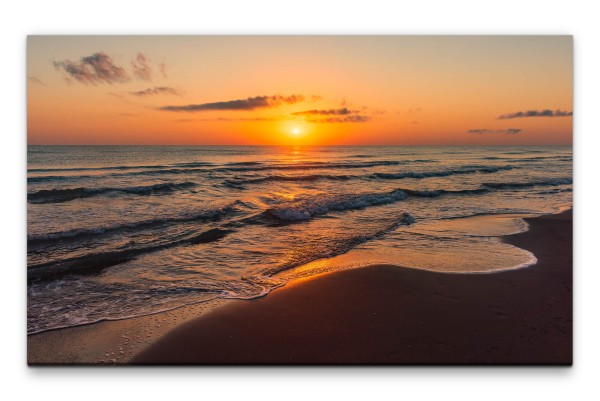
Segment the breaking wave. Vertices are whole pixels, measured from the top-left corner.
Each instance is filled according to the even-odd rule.
[[[164,183],[142,186],[119,188],[74,188],[60,189],[40,190],[27,195],[28,202],[37,204],[66,202],[71,200],[87,198],[110,193],[122,193],[142,196],[146,196],[172,193],[176,191],[193,188],[197,184],[190,182],[183,182],[181,183]]]

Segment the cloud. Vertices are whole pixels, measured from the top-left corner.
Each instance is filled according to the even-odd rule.
[[[360,123],[372,121],[372,117],[368,116],[360,115],[348,115],[341,117],[319,118],[311,118],[307,119],[307,122],[316,123]]]
[[[208,118],[194,119],[182,119],[174,120],[177,122],[250,122],[262,122],[285,121],[294,121],[298,119],[292,115],[285,116],[280,114],[279,116],[267,117],[230,118],[228,117]],[[321,118],[309,118],[304,121],[314,123],[357,123],[370,121],[372,117],[360,115],[346,115],[348,116]]]
[[[108,92],[109,95],[112,96],[122,99],[124,99],[124,96],[120,94],[113,92]]]
[[[166,71],[166,67],[165,63],[159,63],[158,67],[161,74],[165,79],[168,78]]]
[[[250,97],[246,99],[234,100],[210,103],[184,105],[182,106],[168,106],[160,107],[159,110],[181,112],[190,112],[213,111],[217,110],[238,111],[251,110],[269,108],[275,108],[285,104],[292,104],[305,101],[305,96],[301,95],[295,95],[287,96],[276,95],[272,96],[262,96]]]
[[[89,56],[81,58],[79,62],[76,62],[68,60],[53,62],[55,68],[64,72],[68,77],[84,84],[90,84],[95,85],[101,83],[116,83],[125,82],[130,79],[125,69],[114,64],[112,58],[102,52],[98,52]]]
[[[298,116],[302,116],[325,115],[348,115],[358,113],[358,111],[353,111],[348,109],[344,107],[344,108],[339,109],[317,110],[309,110],[297,112],[292,113],[292,115]]]
[[[505,114],[499,116],[498,119],[511,119],[515,118],[536,117],[564,117],[573,115],[573,111],[562,111],[558,109],[556,110],[545,109],[540,111],[536,110],[521,111],[513,113]]]
[[[140,80],[147,81],[152,81],[152,70],[148,63],[148,60],[144,54],[138,51],[136,58],[131,61],[132,70],[135,77]]]
[[[221,122],[265,122],[289,120],[291,119],[281,116],[278,117],[266,117],[244,118],[220,118],[186,119],[179,119],[174,121],[179,122],[216,122],[214,121]]]
[[[28,82],[34,83],[36,84],[45,85],[45,83],[36,77],[34,76],[28,76]]]
[[[316,109],[297,112],[292,113],[292,116],[297,116],[306,117],[306,122],[317,123],[358,123],[371,121],[372,117],[364,115],[360,115],[358,110],[351,110],[346,107],[336,109]],[[320,117],[322,116],[331,116],[329,117]]]
[[[153,87],[155,88],[150,88],[140,91],[131,92],[129,93],[135,96],[142,97],[157,95],[161,95],[163,94],[181,96],[181,93],[175,89],[170,87]]]
[[[382,115],[387,114],[387,111],[383,109],[370,109],[370,113],[373,115]],[[367,110],[367,108],[363,108],[366,110]]]
[[[511,135],[518,134],[522,132],[522,129],[518,128],[509,128],[507,129],[492,130],[486,129],[472,129],[467,131],[467,133],[478,134],[504,134]]]

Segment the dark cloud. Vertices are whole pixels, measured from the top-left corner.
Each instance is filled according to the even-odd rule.
[[[341,117],[319,118],[313,118],[307,119],[308,122],[315,123],[360,123],[372,121],[372,117],[368,116],[360,115],[348,115]]]
[[[148,60],[144,54],[138,51],[136,58],[131,61],[132,70],[135,77],[140,80],[147,81],[152,81],[152,70],[149,65]]]
[[[195,112],[220,110],[237,111],[251,110],[269,108],[275,108],[285,104],[292,104],[305,101],[305,96],[301,95],[293,95],[285,97],[285,96],[276,95],[274,96],[264,96],[250,97],[246,99],[234,100],[219,102],[198,104],[194,104],[179,106],[166,106],[159,108],[160,110],[182,112]]]
[[[28,76],[28,82],[34,83],[36,84],[45,85],[45,83],[36,77],[34,76]]]
[[[359,111],[354,111],[344,107],[344,108],[339,109],[317,110],[309,110],[292,113],[292,115],[299,116],[303,116],[326,115],[346,115],[355,114]]]
[[[492,130],[486,129],[472,129],[467,131],[468,133],[477,134],[504,134],[511,135],[518,134],[522,132],[522,129],[518,128],[509,128],[507,129]]]
[[[499,116],[498,119],[511,119],[515,118],[538,117],[564,117],[573,115],[573,111],[566,111],[545,109],[543,110],[535,110],[521,111],[513,113],[505,114]]]
[[[114,64],[112,58],[102,52],[97,52],[90,56],[82,57],[79,62],[76,62],[68,60],[53,62],[55,68],[64,72],[68,77],[82,83],[95,85],[99,83],[116,83],[125,82],[130,79],[125,69]]]
[[[153,88],[149,88],[145,90],[133,92],[130,92],[130,94],[141,97],[166,94],[169,95],[173,95],[180,96],[181,94],[180,92],[173,88],[169,87],[155,87]]]

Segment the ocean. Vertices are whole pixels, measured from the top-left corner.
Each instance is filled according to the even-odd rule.
[[[500,241],[498,237],[528,230],[522,218],[557,213],[572,206],[572,147],[273,147],[247,146],[28,146],[27,200],[28,334],[100,321],[145,315],[218,298],[255,299],[295,278],[379,263],[451,273],[489,273],[530,266],[536,262],[535,255]]]

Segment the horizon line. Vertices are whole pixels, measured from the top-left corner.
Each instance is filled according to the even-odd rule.
[[[191,146],[214,147],[231,147],[235,146],[240,147],[387,147],[391,146],[398,147],[484,147],[504,146],[508,147],[531,146],[566,146],[573,147],[573,143],[569,144],[484,144],[486,145],[478,144],[338,144],[340,145],[326,144],[320,145],[316,144],[312,145],[290,144],[136,144],[132,143],[128,144],[66,144],[26,144],[26,146],[172,146]]]

